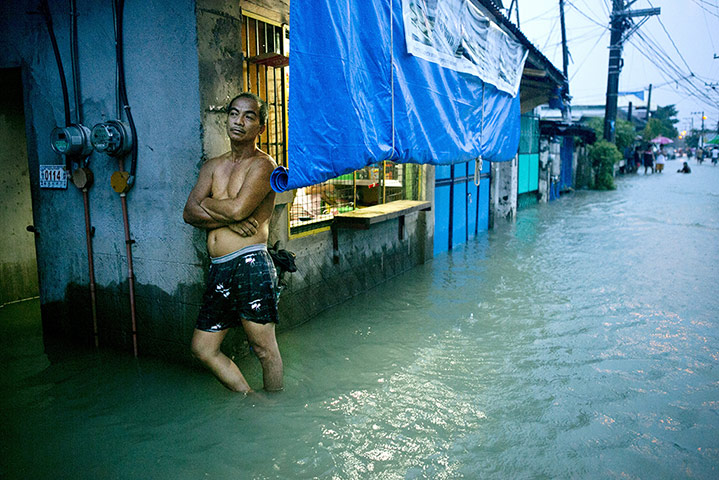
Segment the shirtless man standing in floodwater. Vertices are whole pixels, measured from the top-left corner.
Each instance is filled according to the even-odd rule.
[[[283,365],[275,335],[275,327],[278,321],[277,304],[277,279],[276,272],[267,248],[270,218],[273,212],[275,195],[270,186],[270,175],[276,165],[273,159],[256,146],[258,136],[266,129],[267,106],[258,96],[244,92],[231,101],[228,107],[226,127],[231,143],[231,151],[208,161],[201,167],[197,182],[189,195],[183,214],[184,221],[195,227],[208,230],[207,247],[212,263],[210,269],[208,283],[192,340],[191,351],[229,390],[248,393],[251,389],[236,364],[220,351],[220,347],[230,328],[242,325],[252,348],[262,365],[264,389],[268,391],[280,391],[283,385]]]

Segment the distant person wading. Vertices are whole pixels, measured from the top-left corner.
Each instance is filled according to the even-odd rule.
[[[651,169],[651,173],[654,173],[654,154],[650,145],[642,154],[644,170],[644,174],[647,174],[647,169]]]

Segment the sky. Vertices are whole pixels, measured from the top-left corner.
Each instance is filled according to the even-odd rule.
[[[645,90],[644,102],[639,105],[646,105],[649,84],[652,84],[651,108],[674,104],[678,111],[678,131],[701,127],[701,111],[706,115],[705,128],[716,131],[719,123],[719,58],[715,59],[714,55],[719,56],[719,0],[636,0],[631,6],[632,10],[660,7],[661,15],[649,17],[624,44],[623,54],[624,64],[619,83],[619,92]],[[605,103],[607,81],[608,49],[610,38],[609,21],[613,0],[565,0],[565,19],[570,57],[568,72],[573,105],[600,105]],[[527,38],[562,72],[561,31],[559,17],[559,0],[515,0],[519,5],[519,27]],[[619,105],[627,104],[629,98],[619,98]],[[516,9],[510,19],[516,24]],[[509,7],[511,0],[504,0],[505,7]]]

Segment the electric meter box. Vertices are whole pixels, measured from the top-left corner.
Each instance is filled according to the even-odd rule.
[[[90,129],[82,125],[74,124],[63,127],[57,127],[52,130],[51,135],[51,147],[57,153],[63,155],[83,157],[89,156],[92,151],[92,145],[90,141],[90,137],[91,133]]]
[[[90,136],[91,142],[96,151],[105,153],[111,156],[122,156],[128,154],[131,148],[133,141],[130,128],[124,123],[116,120],[111,120],[106,122],[100,123],[94,126]]]

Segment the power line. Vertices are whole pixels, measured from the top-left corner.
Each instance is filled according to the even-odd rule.
[[[580,9],[575,5],[574,6],[573,2],[567,1],[566,4],[571,7],[580,14],[595,24],[600,26],[606,30],[609,30],[609,27],[604,23],[602,23],[589,16]]]
[[[549,35],[548,35],[544,45],[541,49],[541,51],[544,51],[549,43],[550,40],[553,34],[558,21],[559,21],[559,17],[555,17],[551,27],[550,27],[549,31]]]
[[[716,13],[708,9],[703,3],[708,3],[706,2],[701,2],[701,0],[693,0],[695,4],[696,4],[707,13],[719,18],[719,14]],[[713,7],[719,9],[719,5],[709,4]]]
[[[676,44],[671,36],[667,30],[663,22],[659,16],[658,17],[659,23],[677,52],[687,68],[691,73],[691,68],[688,64],[679,50]],[[650,0],[649,0],[649,4],[653,7],[654,7]]]
[[[588,39],[595,39],[597,35],[603,36],[606,31],[605,29],[599,33],[597,30],[598,27],[593,25],[594,26],[589,27],[593,29],[593,30],[584,33],[567,39],[567,43],[577,43],[583,40]],[[559,42],[549,44],[548,47],[555,47],[561,45],[561,41],[557,41]]]
[[[598,38],[594,45],[589,50],[589,52],[582,61],[580,65],[577,67],[569,80],[573,80],[579,72],[588,59],[594,54],[593,50],[594,50],[599,42],[604,38],[605,38],[606,30]]]
[[[699,78],[691,72],[688,75],[678,67],[675,63],[656,42],[642,33],[638,33],[637,38],[644,48],[637,48],[638,52],[655,65],[663,65],[674,74],[673,76],[661,68],[657,68],[660,74],[667,82],[663,85],[676,84],[677,88],[681,88],[688,95],[712,107],[716,107],[716,100],[711,97],[703,88],[696,85],[693,80]]]
[[[712,51],[716,52],[716,49],[714,45],[713,38],[709,24],[707,18],[707,11],[704,9],[703,15],[705,24],[707,28],[707,32],[709,36],[711,44],[712,44]]]
[[[529,23],[539,19],[546,20],[545,16],[551,13],[554,13],[556,7],[553,6],[548,10],[538,15],[522,22],[525,26]],[[552,18],[556,17],[553,15],[551,15],[551,19]]]

